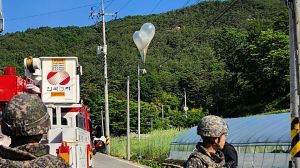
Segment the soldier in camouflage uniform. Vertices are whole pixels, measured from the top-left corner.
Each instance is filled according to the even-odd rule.
[[[10,147],[7,147],[0,145],[0,168],[22,168],[27,168],[31,167],[36,168],[60,168],[69,167],[62,159],[55,156],[49,154],[49,146],[43,144],[37,143],[42,139],[43,135],[47,133],[50,127],[50,119],[45,106],[39,97],[34,95],[28,94],[21,94],[14,97],[7,105],[2,115],[2,132],[7,135],[11,137],[11,143]]]
[[[210,115],[202,118],[199,123],[197,129],[197,134],[200,135],[203,141],[202,143],[200,142],[196,145],[196,149],[194,151],[189,157],[187,161],[184,166],[187,168],[221,168],[225,166],[225,160],[224,155],[221,150],[224,146],[228,130],[227,125],[223,119],[217,116]]]

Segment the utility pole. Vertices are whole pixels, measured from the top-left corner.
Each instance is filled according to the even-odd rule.
[[[104,128],[103,115],[103,110],[101,106],[101,129],[102,133],[101,136],[104,136]]]
[[[146,73],[146,69],[140,69],[139,63],[138,65],[138,139],[140,142],[140,71],[143,75],[144,74]]]
[[[187,117],[187,113],[188,109],[186,101],[186,91],[184,87],[184,102],[185,100],[184,108],[186,119]]]
[[[140,68],[138,64],[138,139],[140,142],[140,78],[139,80],[140,76]]]
[[[4,29],[4,18],[2,8],[2,0],[0,0],[0,34]]]
[[[130,160],[130,78],[128,75],[127,84],[127,160]]]
[[[164,105],[162,105],[162,122],[164,122]]]
[[[101,0],[101,12],[99,13],[92,12],[91,14],[92,18],[93,16],[97,16],[97,17],[101,16],[102,20],[102,23],[103,45],[97,47],[97,54],[103,53],[104,55],[104,72],[105,84],[104,88],[105,100],[105,134],[107,141],[109,142],[110,136],[109,120],[109,116],[108,91],[108,86],[107,67],[107,48],[106,39],[105,20],[105,16],[111,16],[115,15],[115,13],[111,14],[109,13],[105,13],[104,9],[104,0]],[[106,151],[109,156],[110,153],[110,146],[108,142],[106,150]]]
[[[286,0],[289,10],[289,24],[290,46],[290,100],[291,122],[291,148],[290,152],[291,156],[291,160],[289,166],[290,167],[300,168],[300,148],[299,143],[300,145],[299,124],[299,77],[300,79],[299,72],[299,47],[300,31],[299,22],[300,16],[299,9],[300,11],[299,3],[300,5],[300,0]]]

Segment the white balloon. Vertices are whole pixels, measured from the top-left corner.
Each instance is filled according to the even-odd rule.
[[[141,50],[139,50],[141,57],[143,62],[145,63],[147,51],[148,48],[150,43],[149,43],[145,46],[147,47],[145,47]]]
[[[143,32],[146,36],[146,38],[147,42],[151,43],[150,42],[153,38],[155,34],[155,28],[153,24],[151,23],[146,23],[144,24],[143,24],[140,30],[140,32]]]
[[[138,50],[142,50],[147,45],[147,41],[145,35],[141,32],[140,31],[136,31],[133,35],[133,40],[136,45],[138,49]]]
[[[153,24],[151,23],[146,23],[144,24],[143,24],[140,30],[141,31],[136,31],[133,35],[133,40],[137,47],[139,51],[142,58],[142,60],[145,64],[147,50],[152,39],[153,39],[155,32],[155,28]]]

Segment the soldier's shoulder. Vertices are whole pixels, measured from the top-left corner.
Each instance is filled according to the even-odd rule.
[[[6,168],[10,167],[21,168],[39,167],[40,168],[69,168],[69,165],[65,163],[62,159],[52,155],[48,154],[31,160],[16,160],[1,158],[0,156],[0,168]]]
[[[0,145],[0,158],[10,160],[17,160],[15,161],[22,160],[31,160],[37,157],[35,157],[35,156],[30,153],[29,153],[25,151],[20,150],[16,148],[13,148]]]
[[[185,163],[184,167],[187,168],[195,168],[206,167],[202,159],[201,160],[201,156],[202,154],[198,152],[193,152],[189,157],[187,161]]]
[[[54,168],[67,168],[69,167],[67,163],[60,158],[52,155],[50,154],[48,154],[37,158],[32,161],[37,167],[43,167],[48,166],[48,167],[50,166]]]
[[[49,153],[49,146],[47,145],[42,144],[38,143],[28,143],[30,144],[26,144],[21,146],[15,147],[19,150],[25,151],[32,154],[37,157],[39,157],[45,155]]]
[[[202,161],[201,159],[193,157],[194,158],[189,158],[191,159],[187,160],[184,166],[186,168],[201,168],[199,167],[203,168],[205,167],[205,166]]]
[[[23,165],[23,163],[19,161],[17,161],[6,159],[0,158],[0,168],[6,168],[17,167],[15,168],[22,167]]]

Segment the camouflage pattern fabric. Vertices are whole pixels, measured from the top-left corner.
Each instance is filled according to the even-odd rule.
[[[6,147],[0,145],[0,168],[54,168],[66,168],[70,167],[60,158],[49,154],[49,147],[45,145],[36,143],[31,143],[14,148]]]
[[[227,124],[226,124],[225,120],[220,117],[212,115],[208,115],[208,116],[203,117],[200,121],[197,127],[197,134],[206,137],[219,137],[224,134],[227,134],[228,130]]]
[[[49,116],[47,112],[46,107],[38,96],[30,94],[21,94],[14,96],[4,109],[2,116],[2,133],[11,136],[29,136],[43,134],[47,133],[50,127],[50,121]]]
[[[210,153],[209,155],[208,151],[202,146],[202,143],[198,143],[195,150],[189,157],[187,161],[184,166],[186,168],[221,168],[225,166],[225,161],[224,154],[220,151],[218,151],[214,154]]]

